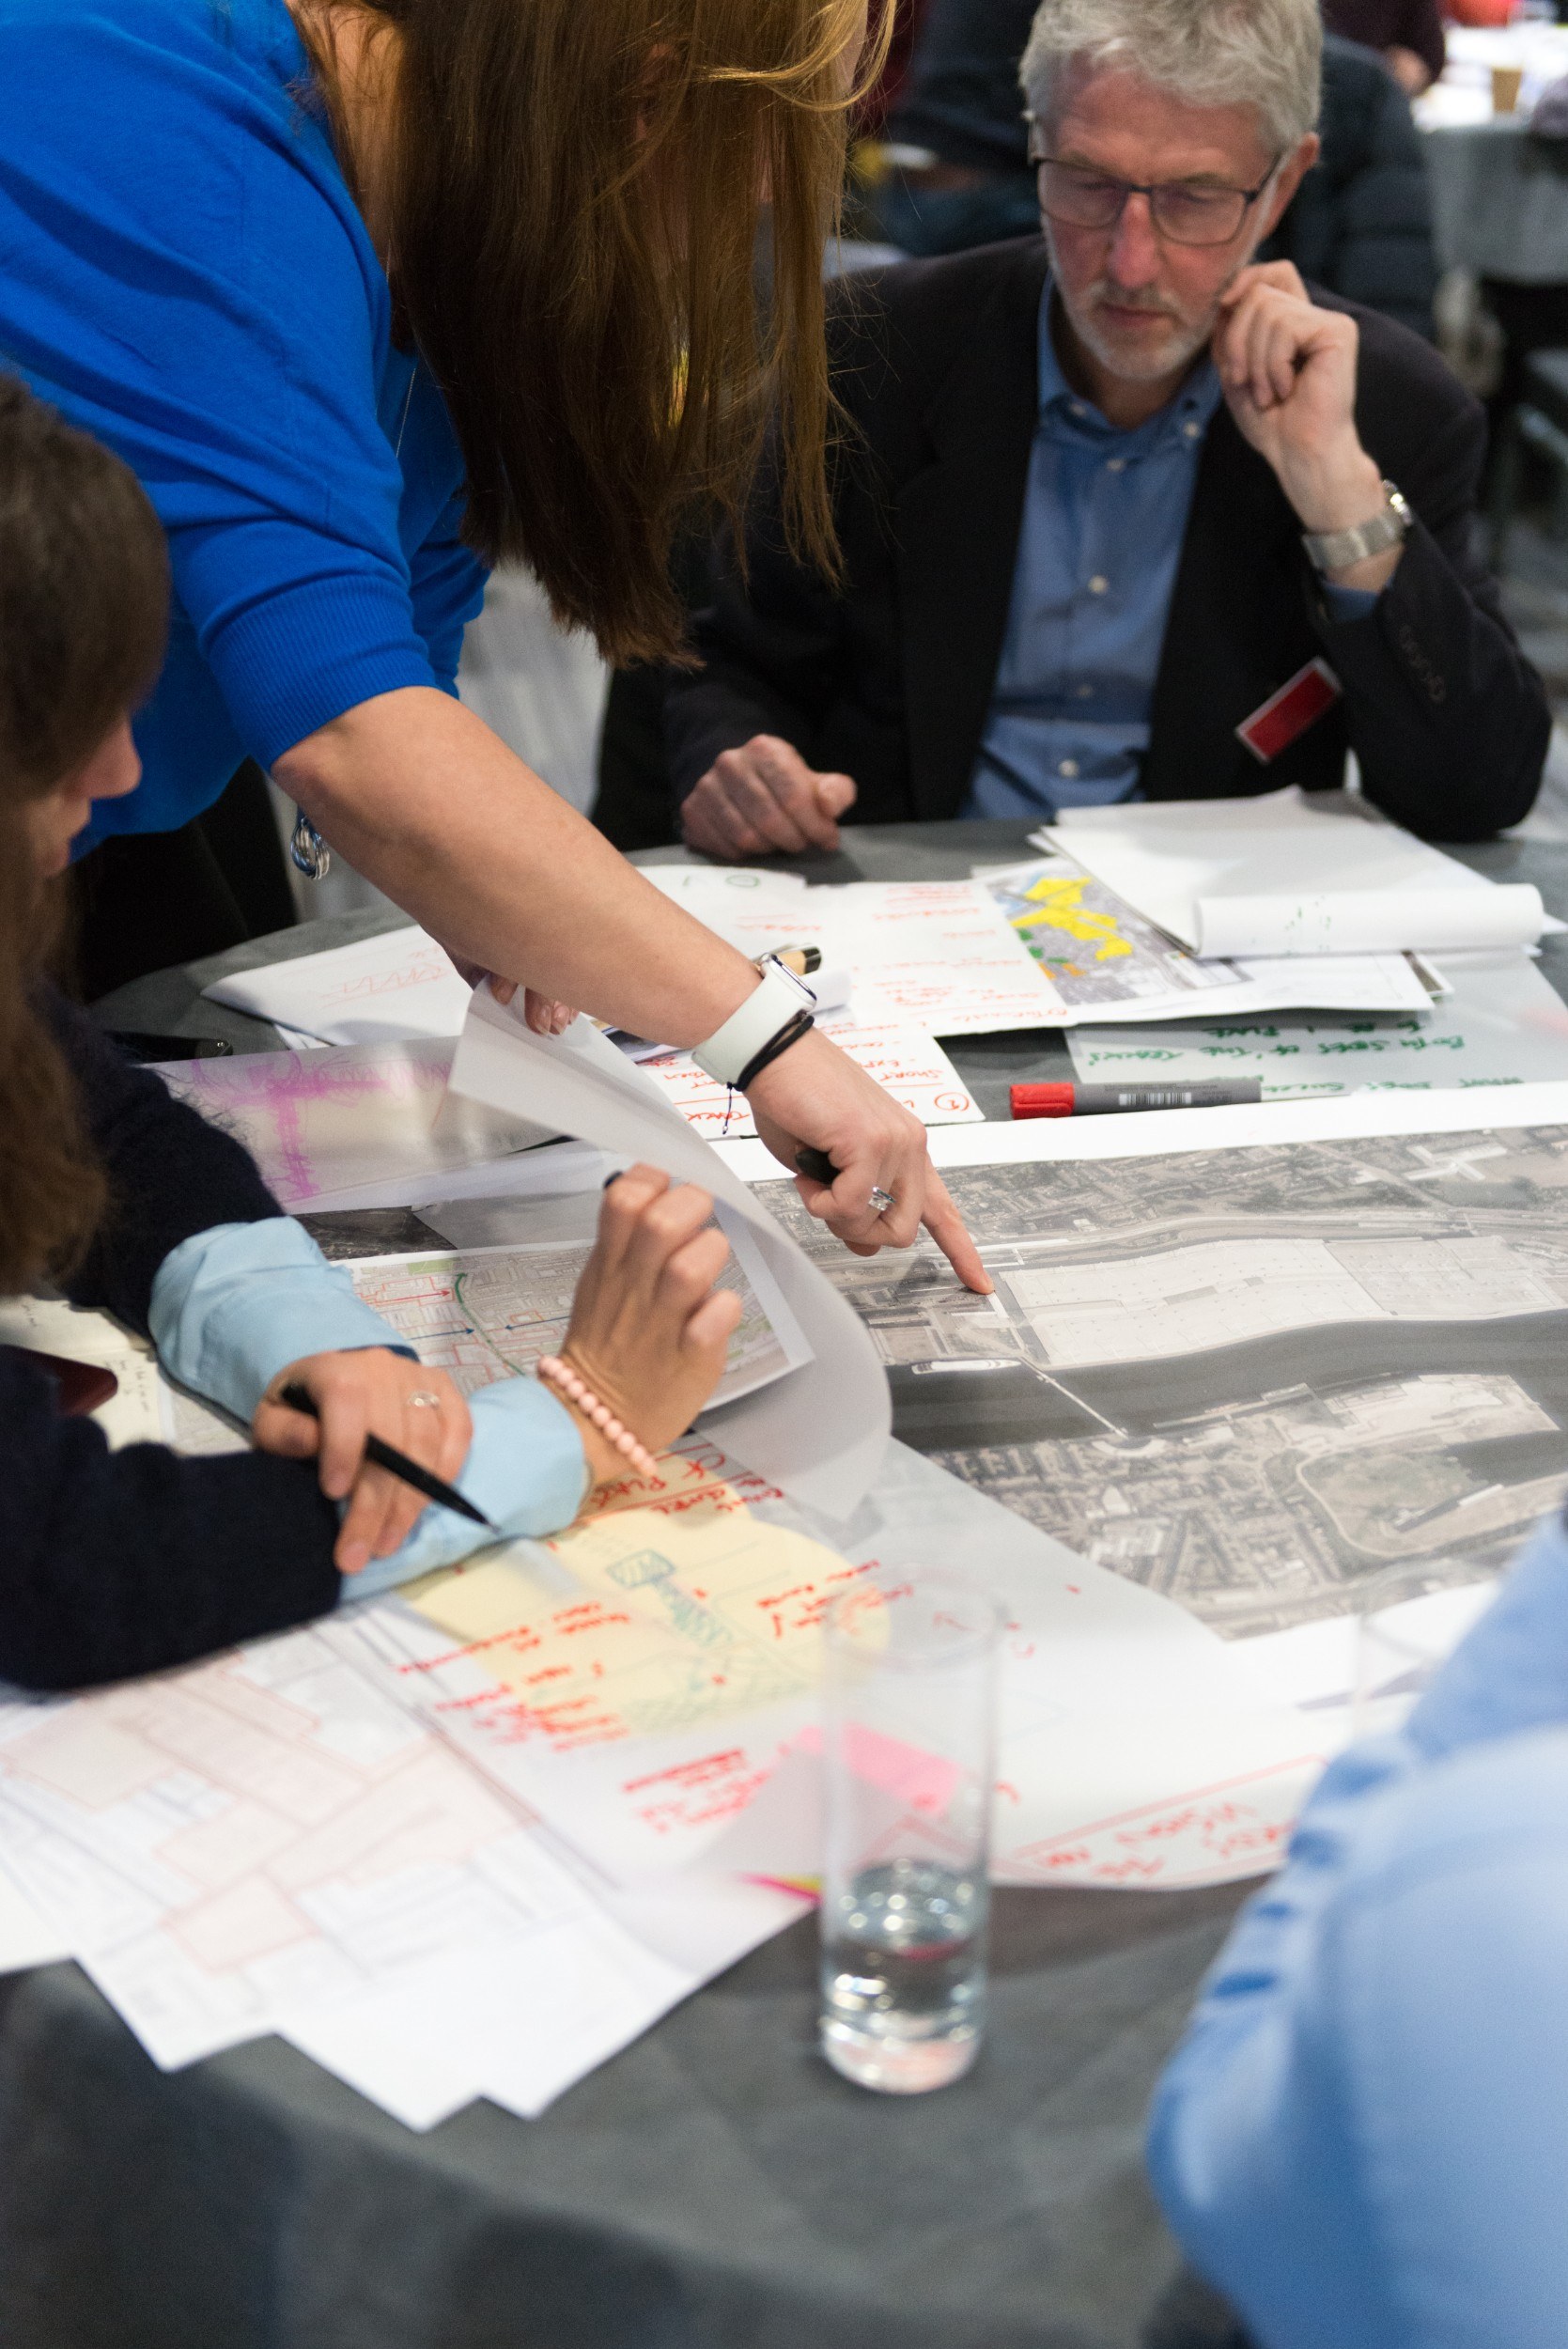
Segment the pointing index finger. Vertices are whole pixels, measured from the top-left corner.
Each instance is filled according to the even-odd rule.
[[[986,1295],[994,1293],[994,1283],[985,1267],[977,1248],[946,1188],[933,1176],[929,1185],[924,1222],[932,1238],[947,1257],[963,1284],[973,1293]]]

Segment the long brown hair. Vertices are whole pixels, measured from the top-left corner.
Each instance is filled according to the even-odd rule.
[[[167,592],[166,551],[157,518],[132,474],[101,445],[66,425],[13,378],[0,376],[0,1293],[12,1293],[47,1272],[66,1269],[87,1243],[104,1209],[104,1182],[85,1134],[71,1074],[38,1005],[39,976],[58,936],[60,888],[39,883],[25,827],[25,807],[80,768],[149,689],[163,661]]]
[[[384,22],[391,101],[378,194],[397,313],[443,392],[468,472],[466,537],[489,561],[524,559],[540,579],[561,623],[589,629],[612,661],[669,658],[679,646],[682,614],[668,574],[672,537],[696,508],[737,510],[753,477],[771,409],[777,404],[790,542],[831,576],[838,560],[824,466],[830,403],[823,334],[822,253],[834,220],[865,0],[294,0],[351,185],[357,180],[334,31],[351,11]],[[772,247],[772,298],[759,302],[753,258],[766,195]],[[877,0],[861,71],[874,79],[891,30],[892,8]]]

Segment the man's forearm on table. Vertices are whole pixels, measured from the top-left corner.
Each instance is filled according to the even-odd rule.
[[[343,856],[449,948],[476,963],[619,1025],[682,1048],[700,1043],[725,1022],[756,983],[747,960],[663,896],[471,712],[431,689],[410,689],[361,705],[289,751],[275,765],[276,777]]]

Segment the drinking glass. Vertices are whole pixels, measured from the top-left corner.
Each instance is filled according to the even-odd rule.
[[[830,2064],[857,2084],[884,2092],[913,2093],[946,2086],[970,2069],[982,2041],[986,1981],[989,1817],[994,1771],[996,1667],[1001,1619],[994,1601],[970,1584],[939,1570],[877,1568],[837,1598],[826,1619],[824,1697],[825,1848],[821,1915],[821,2046]]]

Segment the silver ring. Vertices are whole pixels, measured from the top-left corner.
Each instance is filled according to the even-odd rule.
[[[426,1408],[439,1409],[442,1406],[442,1398],[438,1393],[427,1391],[420,1391],[408,1395],[405,1400],[409,1408]]]
[[[872,1209],[879,1215],[885,1214],[896,1205],[894,1196],[880,1186],[877,1186],[871,1190],[869,1204]]]

